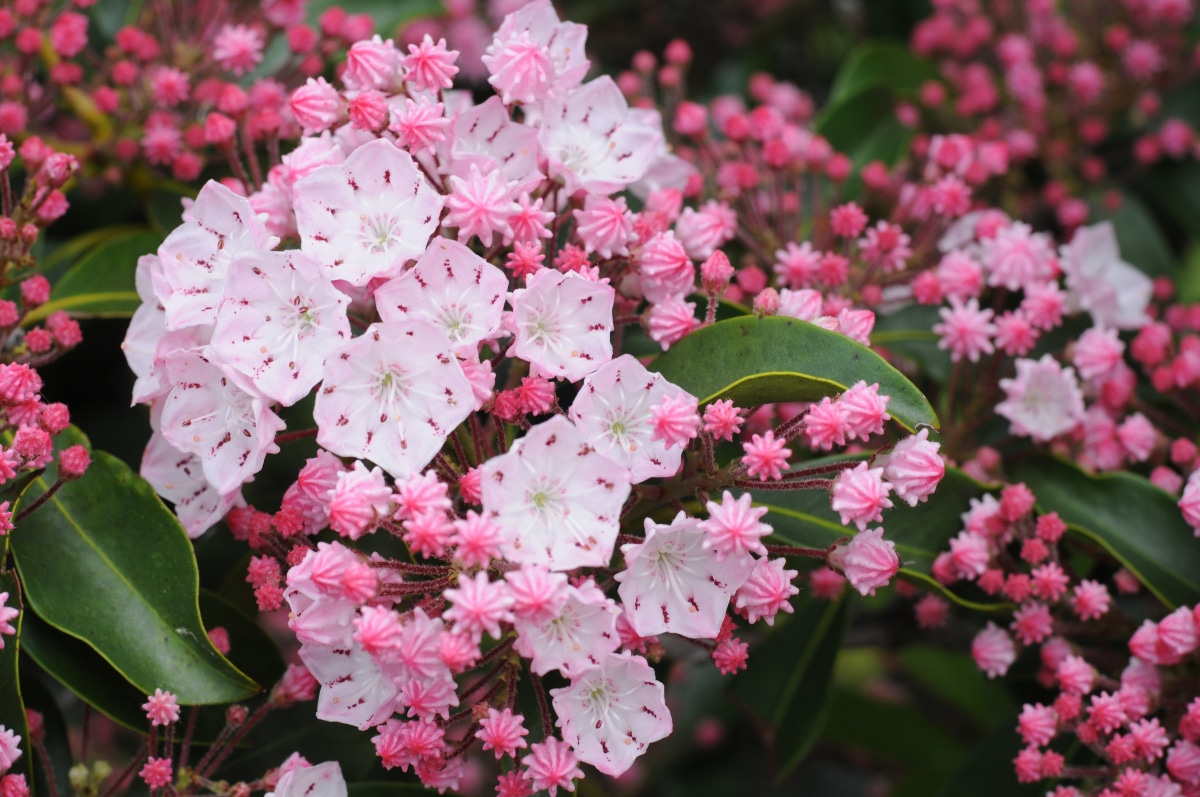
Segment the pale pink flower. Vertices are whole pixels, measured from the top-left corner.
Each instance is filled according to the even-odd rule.
[[[1072,368],[1064,368],[1048,353],[1038,361],[1023,358],[1016,361],[1017,376],[1012,379],[1001,379],[999,383],[1008,398],[996,406],[996,413],[1008,419],[1012,424],[1014,433],[1029,436],[1038,441],[1045,441],[1074,429],[1084,418],[1083,398]]]
[[[1063,314],[1067,311],[1068,297],[1059,287],[1057,281],[1049,281],[1026,286],[1019,310],[1037,330],[1049,330],[1061,324]]]
[[[530,667],[539,676],[556,669],[566,674],[597,664],[617,649],[621,641],[616,622],[621,615],[620,607],[597,588],[590,580],[578,587],[556,585],[555,595],[551,597],[553,609],[541,611],[518,611],[514,624],[517,633],[516,650],[531,660]],[[530,597],[526,594],[516,598],[518,608]]]
[[[1036,343],[1039,337],[1039,332],[1025,315],[1019,310],[1015,312],[1007,311],[995,319],[995,331],[994,343],[997,348],[1010,356],[1022,356],[1028,353]]]
[[[821,401],[810,406],[804,420],[805,430],[813,447],[826,452],[836,446],[845,445],[849,425],[845,415],[844,408],[840,401],[833,401],[825,396]]]
[[[1186,656],[1197,649],[1198,641],[1198,634],[1196,622],[1191,607],[1180,607],[1166,616],[1157,625],[1158,643],[1169,651],[1169,655],[1180,657]]]
[[[435,471],[431,469],[422,473],[415,473],[405,478],[397,479],[395,500],[396,510],[395,519],[405,520],[422,514],[436,512],[448,512],[452,507],[447,485],[439,479]]]
[[[504,273],[468,248],[464,243],[436,236],[409,270],[380,287],[373,296],[381,319],[386,322],[417,318],[432,322],[444,331],[456,349],[471,347],[498,334],[500,327],[508,280]]]
[[[338,455],[371,459],[395,477],[407,476],[425,467],[448,437],[473,409],[473,390],[453,354],[449,338],[430,322],[415,319],[374,324],[327,359],[323,387],[318,391],[313,415],[318,427],[317,443]]]
[[[671,298],[681,298],[695,288],[696,269],[680,242],[676,239],[674,231],[668,230],[653,237],[641,247],[635,258],[642,292],[651,303],[659,303]]]
[[[1035,568],[1031,572],[1032,595],[1049,602],[1057,601],[1066,591],[1069,581],[1069,577],[1057,563],[1050,562]]]
[[[615,289],[604,283],[594,282],[573,272],[563,273],[545,269],[526,279],[526,288],[512,291],[511,300],[516,336],[508,354],[530,362],[536,375],[578,381],[612,359],[611,333],[613,328],[612,310],[615,297]]]
[[[877,528],[856,534],[848,544],[839,547],[829,554],[828,559],[830,565],[839,569],[846,577],[852,586],[863,595],[874,595],[877,588],[886,587],[901,565],[893,541],[883,540],[883,529]]]
[[[844,470],[837,476],[831,489],[831,508],[840,515],[842,524],[846,525],[853,521],[861,532],[869,522],[882,522],[882,510],[894,506],[887,496],[891,489],[890,485],[883,480],[884,468],[869,468],[868,463],[864,461],[859,463],[855,468]]]
[[[978,633],[972,643],[972,655],[978,667],[993,679],[998,676],[1003,676],[1016,658],[1016,649],[1011,637],[990,621],[986,628]]]
[[[298,250],[282,252],[248,251],[235,256],[230,265],[221,302],[217,310],[210,349],[219,360],[245,375],[260,393],[288,407],[307,395],[322,378],[325,358],[352,336],[346,311],[351,299],[331,285],[315,262]]]
[[[698,210],[685,208],[675,226],[675,231],[689,258],[702,261],[709,257],[716,249],[732,239],[737,230],[737,215],[726,203],[715,200],[709,200]]]
[[[331,761],[311,766],[301,766],[290,769],[281,775],[272,793],[274,797],[347,797],[347,787],[338,762]]]
[[[601,454],[627,467],[631,483],[638,484],[650,478],[672,476],[678,471],[682,458],[682,445],[672,445],[658,435],[658,421],[654,410],[665,401],[678,395],[690,399],[693,415],[695,411],[695,399],[684,393],[659,374],[650,372],[631,355],[624,354],[604,364],[586,378],[569,411],[569,417]]]
[[[4,772],[11,768],[13,763],[24,753],[19,746],[22,738],[13,731],[0,724],[0,772]]]
[[[505,577],[514,600],[512,609],[516,618],[542,624],[559,611],[566,598],[567,577],[563,574],[551,571],[540,565],[524,565],[507,573]]]
[[[1115,329],[1098,326],[1085,331],[1075,343],[1072,362],[1081,378],[1098,383],[1108,378],[1123,361],[1124,344],[1120,340]]]
[[[1150,420],[1140,413],[1134,413],[1126,418],[1116,429],[1117,438],[1132,461],[1139,462],[1147,460],[1152,452],[1159,436],[1158,432]]]
[[[199,456],[182,452],[169,443],[160,432],[154,432],[144,452],[139,474],[151,484],[159,495],[174,504],[175,512],[189,537],[195,540],[226,515],[231,508],[242,503],[240,488],[224,494],[210,483],[204,474],[202,462]],[[152,420],[157,412],[152,409]]]
[[[451,541],[455,548],[455,557],[467,567],[486,566],[490,560],[499,556],[501,537],[500,529],[487,514],[480,515],[473,510],[468,510],[465,517],[453,520],[454,536]]]
[[[518,102],[526,104],[540,102],[553,90],[562,92],[579,85],[590,66],[585,53],[587,26],[560,21],[549,0],[538,0],[505,17],[481,59],[491,75],[489,82],[499,92],[505,103]]]
[[[573,674],[570,686],[551,690],[552,702],[564,737],[573,747],[581,760],[594,766],[605,775],[618,776],[625,772],[650,744],[669,735],[673,728],[671,715],[665,703],[663,685],[656,679],[654,671],[642,656],[613,653],[602,659],[599,665],[583,669]]]
[[[502,551],[509,562],[545,564],[556,570],[568,570],[583,566],[604,566],[610,561],[618,530],[620,510],[630,491],[630,483],[622,468],[614,468],[614,462],[594,448],[585,435],[563,417],[558,415],[534,427],[505,454],[488,460],[482,467],[483,508],[493,513],[503,536]]]
[[[1200,783],[1200,747],[1186,740],[1181,739],[1176,741],[1167,754],[1166,765],[1167,769],[1173,777],[1184,783],[1194,786]]]
[[[646,636],[665,632],[676,633],[695,639],[711,639],[718,635],[732,594],[743,585],[754,568],[754,560],[748,556],[718,557],[716,552],[706,545],[707,536],[699,521],[680,512],[670,524],[658,524],[647,518],[645,522],[645,543],[622,545],[627,568],[614,577],[621,585],[618,591],[631,624],[639,635]]]
[[[1110,221],[1091,226],[1079,228],[1069,244],[1062,247],[1060,264],[1065,275],[1070,301],[1073,308],[1089,311],[1097,325],[1126,329],[1138,328],[1147,320],[1145,310],[1152,295],[1152,284],[1149,277],[1121,259],[1114,229]]]
[[[423,176],[409,154],[390,141],[380,139],[359,146],[339,165],[322,167],[295,183],[294,202],[302,250],[320,263],[329,279],[339,279],[361,287],[375,277],[390,277],[399,273],[405,263],[422,254],[439,221],[444,201]]]
[[[698,435],[701,421],[698,411],[698,399],[685,392],[681,391],[663,397],[661,401],[650,408],[652,419],[651,424],[653,429],[652,440],[665,443],[668,449],[676,447],[686,448],[690,441]]]
[[[11,621],[18,617],[21,612],[17,609],[6,605],[9,595],[8,591],[0,593],[0,650],[3,649],[4,642],[3,635],[16,635],[16,628],[12,625]]]
[[[789,241],[786,248],[775,252],[776,262],[772,268],[785,285],[796,290],[816,281],[822,252],[813,249],[809,241],[798,244]]]
[[[325,81],[324,77],[308,78],[306,84],[294,90],[290,99],[290,108],[297,121],[302,127],[305,134],[310,135],[330,129],[345,116],[345,104],[336,88]]]
[[[919,627],[925,629],[935,629],[944,627],[949,616],[950,608],[949,602],[935,594],[929,592],[919,600],[915,606],[916,619]]]
[[[967,530],[964,530],[950,540],[950,558],[955,574],[958,578],[973,579],[983,574],[986,569],[991,557],[990,543],[985,535]]]
[[[1196,536],[1200,538],[1200,468],[1190,474],[1185,485],[1181,496],[1177,504],[1181,511],[1186,522],[1193,527]]]

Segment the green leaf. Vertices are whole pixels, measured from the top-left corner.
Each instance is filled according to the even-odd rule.
[[[814,401],[840,393],[859,380],[879,384],[879,392],[892,397],[887,408],[893,419],[910,431],[923,424],[936,428],[939,421],[931,405],[917,387],[874,352],[838,333],[828,331],[803,321],[781,317],[742,317],[721,321],[692,333],[673,345],[648,367],[699,398],[702,405],[720,399],[732,399],[738,406],[749,407],[771,402]]]
[[[933,64],[915,56],[909,48],[896,42],[881,41],[864,43],[856,48],[847,58],[836,77],[830,94],[829,105],[840,103],[869,89],[884,88],[906,93],[916,92],[926,81],[938,78],[938,72]]]
[[[888,120],[894,118],[894,101],[890,92],[882,88],[870,88],[856,94],[845,101],[827,106],[815,122],[814,130],[828,140],[835,149],[850,156],[853,160],[856,150],[868,141],[878,127]]]
[[[988,679],[969,656],[963,652],[938,648],[927,645],[911,645],[900,651],[899,657],[909,678],[928,691],[964,712],[984,731],[1011,727],[1016,708],[1006,689],[996,681]]]
[[[12,772],[25,775],[27,782],[32,782],[31,762],[33,754],[29,744],[29,733],[19,677],[19,658],[25,614],[23,610],[10,624],[17,630],[15,636],[3,635],[0,639],[4,646],[0,653],[0,724],[21,737],[20,748],[23,754],[13,763]],[[9,608],[22,609],[20,586],[12,571],[0,571],[0,593],[8,592],[6,604]]]
[[[948,467],[936,493],[914,508],[901,501],[883,514],[884,538],[894,542],[902,563],[900,575],[925,587],[935,589],[961,605],[980,611],[995,611],[1011,607],[1008,603],[980,602],[947,589],[931,576],[932,563],[939,553],[949,549],[949,540],[963,530],[961,515],[969,509],[971,500],[979,498],[991,489],[956,468]],[[774,535],[789,543],[812,547],[825,547],[852,533],[851,529],[841,524],[839,515],[831,509],[829,493],[821,490],[772,491],[750,491],[755,504],[768,507],[767,521],[774,527]]]
[[[780,763],[776,781],[784,780],[803,759],[817,739],[828,715],[832,693],[830,686],[835,661],[847,628],[849,615],[848,601],[844,599],[833,603],[806,601],[798,608],[795,615],[783,621],[751,655],[755,665],[753,670],[737,675],[731,688],[734,696],[747,704],[768,729]]]
[[[87,703],[115,722],[133,731],[145,734],[147,727],[146,718],[141,706],[147,695],[130,683],[94,650],[82,641],[55,629],[31,614],[24,632],[23,649],[42,669]],[[230,660],[247,672],[262,679],[262,683],[273,683],[283,671],[284,663],[277,647],[259,626],[221,598],[202,589],[199,600],[206,630],[221,625],[229,634],[231,646]],[[204,744],[214,742],[224,725],[224,711],[220,707],[202,710],[193,735],[195,743]]]
[[[218,653],[206,636],[198,604],[198,574],[192,546],[175,516],[162,504],[150,486],[121,461],[103,451],[93,451],[91,466],[83,478],[66,484],[15,529],[10,540],[29,606],[47,623],[87,643],[145,695],[158,687],[175,692],[181,704],[227,703],[256,695],[260,687]],[[33,485],[21,503],[22,508],[38,500],[57,479],[52,467]],[[76,429],[58,435],[63,446],[86,439]]]
[[[883,348],[894,354],[912,361],[922,371],[936,381],[943,384],[948,381],[952,366],[949,351],[938,348],[939,337],[931,328],[940,321],[938,308],[913,304],[892,313],[878,315],[871,337],[872,348]]]
[[[831,690],[833,694],[831,717],[822,736],[827,740],[845,744],[917,768],[950,773],[964,750],[961,741],[922,711],[923,706],[872,698],[853,689],[837,688]]]
[[[1092,476],[1067,461],[1045,457],[1037,457],[1018,463],[1013,473],[1014,478],[1030,485],[1036,496],[1038,509],[1043,512],[1056,511],[1073,532],[1098,543],[1132,572],[1156,596],[1170,608],[1197,603],[1200,599],[1200,551],[1191,528],[1183,519],[1175,497],[1157,487],[1143,477],[1127,472]]]
[[[23,630],[22,649],[39,667],[81,699],[115,722],[133,731],[146,733],[146,718],[140,707],[147,697],[122,677],[117,671],[87,644],[53,628],[30,612]]]
[[[65,273],[53,288],[50,301],[30,312],[23,321],[25,325],[36,323],[58,310],[64,310],[76,317],[94,317],[121,318],[130,317],[141,303],[135,288],[135,274],[138,258],[142,255],[154,253],[162,239],[157,235],[145,230],[139,230],[109,237],[93,248]]]
[[[1021,784],[1017,782],[1012,762],[1023,746],[1014,729],[1017,717],[1013,716],[1007,727],[998,729],[980,743],[966,756],[961,764],[945,782],[939,793],[940,797],[960,797],[965,794],[974,797],[1035,797],[1046,793],[1046,786],[1042,784]]]

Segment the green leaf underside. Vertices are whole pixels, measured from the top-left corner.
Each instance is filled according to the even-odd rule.
[[[721,321],[690,334],[657,358],[649,367],[698,398],[702,405],[721,399],[732,399],[736,405],[746,407],[777,402],[810,402],[838,394],[860,380],[879,384],[879,392],[889,396],[888,413],[909,432],[920,426],[938,427],[938,419],[931,405],[918,388],[874,352],[840,334],[795,319],[779,317],[760,318],[746,317]]]
[[[13,764],[11,771],[15,774],[24,774],[28,783],[32,783],[32,773],[29,765],[32,755],[28,745],[29,735],[19,676],[19,656],[25,616],[24,611],[10,622],[17,632],[13,635],[3,635],[0,639],[4,646],[0,653],[0,723],[21,737],[22,755]],[[0,570],[0,593],[7,592],[6,607],[21,608],[19,589],[14,572]]]
[[[893,496],[894,507],[883,512],[884,539],[894,542],[902,563],[900,575],[927,588],[935,589],[959,604],[978,611],[998,611],[1011,607],[1007,602],[984,603],[961,596],[938,582],[931,575],[932,562],[940,552],[949,549],[949,540],[963,530],[961,515],[969,510],[971,499],[976,499],[991,490],[956,468],[948,467],[936,493],[925,502],[913,507]],[[755,504],[769,508],[766,521],[774,527],[774,536],[790,544],[824,548],[843,537],[854,535],[855,527],[841,525],[839,515],[831,509],[828,492],[820,490],[780,491],[750,491]]]
[[[198,574],[191,544],[173,514],[164,506],[147,483],[116,458],[101,451],[93,451],[91,467],[82,479],[66,484],[12,533],[11,544],[29,605],[46,623],[88,644],[145,695],[160,687],[175,692],[181,704],[225,703],[245,699],[257,693],[260,687],[222,657],[210,643],[201,620],[198,599]],[[52,468],[36,481],[22,501],[23,505],[40,497],[56,479]],[[86,439],[74,429],[59,435],[63,447]]]
[[[1191,528],[1183,519],[1175,498],[1139,475],[1124,472],[1092,476],[1067,461],[1046,457],[1038,457],[1017,464],[1013,476],[1033,487],[1039,511],[1058,513],[1072,532],[1099,544],[1133,573],[1160,600],[1170,608],[1197,603],[1200,599],[1200,550]]]
[[[141,229],[109,236],[92,248],[57,281],[49,302],[31,311],[23,322],[27,325],[38,322],[56,311],[63,310],[75,316],[112,317],[130,317],[141,302],[135,288],[135,272],[139,256],[155,252],[162,239],[158,234]]]
[[[806,601],[750,655],[758,664],[755,670],[737,675],[731,687],[733,695],[747,705],[771,731],[780,766],[776,777],[778,782],[787,777],[803,759],[817,739],[828,715],[832,697],[831,682],[834,664],[848,624],[849,602],[845,599],[832,603]]]

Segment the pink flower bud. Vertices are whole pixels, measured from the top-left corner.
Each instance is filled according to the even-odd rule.
[[[828,560],[831,565],[841,570],[852,586],[863,595],[874,595],[877,589],[886,586],[899,569],[900,561],[893,542],[883,539],[883,529],[876,528],[857,534],[848,545],[839,547],[829,554]]]

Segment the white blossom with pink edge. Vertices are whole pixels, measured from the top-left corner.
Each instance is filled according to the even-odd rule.
[[[246,198],[239,196],[222,184],[210,181],[200,191],[185,221],[166,238],[157,250],[164,267],[153,282],[155,294],[164,307],[166,329],[173,330],[213,322],[222,294],[229,265],[234,255],[244,251],[274,249],[279,239],[269,235],[263,222],[253,210]]]
[[[381,319],[386,322],[422,317],[442,328],[455,347],[471,347],[499,333],[504,302],[507,294],[508,280],[502,272],[459,242],[438,236],[434,238],[412,268],[399,277],[389,281],[375,292],[375,303]]]
[[[215,358],[246,376],[261,394],[287,407],[308,395],[322,378],[325,358],[351,336],[346,310],[351,300],[326,279],[315,262],[298,250],[275,252],[248,252],[236,255],[230,265],[223,296],[217,312],[210,349]]]
[[[705,546],[708,535],[698,520],[680,512],[670,524],[658,524],[647,518],[645,522],[645,543],[622,545],[627,567],[613,577],[621,584],[618,591],[632,626],[641,637],[668,632],[696,639],[713,639],[719,634],[732,594],[743,585],[754,569],[755,561],[750,555],[718,558],[717,551]]]
[[[552,700],[564,738],[575,750],[581,761],[591,764],[604,774],[617,776],[625,772],[650,744],[669,735],[673,728],[672,718],[664,700],[664,688],[644,658],[627,653],[614,653],[605,658],[600,665],[577,672],[570,686],[551,690]]]
[[[501,552],[508,561],[526,564],[546,564],[551,570],[566,570],[587,566],[605,566],[610,561],[619,527],[619,513],[630,491],[630,482],[621,467],[598,451],[581,431],[560,415],[532,428],[508,453],[489,459],[482,467],[482,507],[493,513],[502,533]]]
[[[591,281],[573,272],[561,273],[545,268],[528,279],[526,288],[512,291],[510,302],[513,309],[515,339],[508,353],[531,364],[535,375],[578,381],[594,371],[612,358],[611,334],[613,327],[614,288],[605,283]]]
[[[680,469],[683,448],[679,446],[669,446],[663,441],[653,439],[653,414],[650,409],[668,396],[686,393],[660,375],[649,371],[631,355],[624,354],[605,364],[586,378],[569,411],[569,417],[601,453],[627,467],[632,484],[638,484],[650,478],[672,476]]]
[[[319,262],[330,280],[343,280],[355,286],[365,286],[372,278],[397,276],[405,263],[421,255],[438,224],[444,201],[417,168],[410,155],[388,140],[378,139],[356,148],[342,164],[320,168],[296,183],[293,198],[302,250]]]
[[[474,406],[472,388],[453,354],[450,341],[441,330],[426,320],[416,319],[374,324],[327,359],[324,384],[318,392],[313,412],[318,427],[317,442],[337,455],[370,459],[397,478],[420,471],[436,454],[452,430],[467,418]]]

